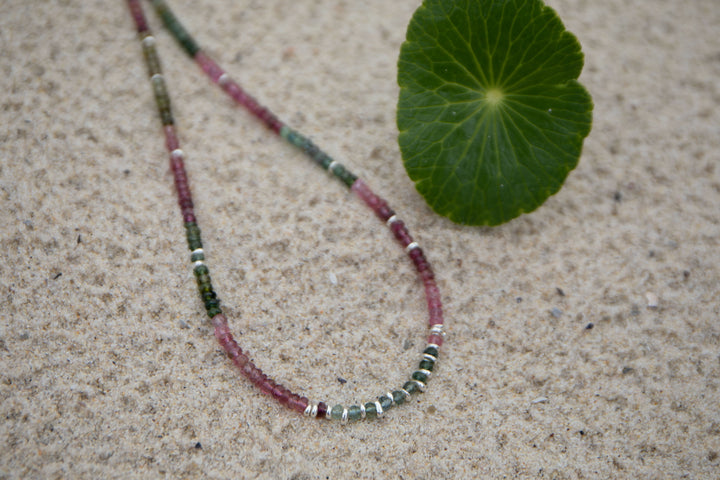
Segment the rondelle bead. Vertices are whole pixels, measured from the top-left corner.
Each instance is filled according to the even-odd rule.
[[[332,407],[331,412],[330,414],[332,419],[339,420],[341,420],[343,414],[344,408],[343,406],[338,404]]]
[[[373,419],[377,417],[377,415],[376,404],[373,402],[369,402],[364,405],[366,418],[371,419]]]
[[[415,382],[411,381],[407,381],[403,386],[403,390],[407,391],[409,394],[413,394],[419,391],[418,386]]]
[[[379,396],[378,400],[383,411],[387,411],[388,410],[392,407],[393,403],[393,402],[392,398],[385,395],[384,395],[380,397]]]
[[[361,410],[360,406],[356,405],[355,405],[348,407],[348,420],[353,421],[359,420],[361,417]]]
[[[433,346],[429,346],[422,352],[425,354],[430,355],[436,359],[439,355],[438,348]]]
[[[434,367],[435,362],[426,358],[419,363],[419,369],[424,370],[432,371]]]
[[[415,380],[418,380],[422,382],[426,382],[429,376],[425,373],[420,371],[416,371],[412,374],[411,378]]]
[[[317,406],[317,418],[326,418],[327,413],[328,409],[327,404],[323,402],[319,402]]]
[[[405,393],[399,390],[397,390],[392,392],[392,394],[393,402],[398,405],[402,405],[405,401],[406,397]]]

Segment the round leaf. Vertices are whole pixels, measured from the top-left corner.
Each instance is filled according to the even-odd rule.
[[[590,131],[592,119],[592,100],[586,89],[576,81],[582,69],[583,55],[577,39],[566,30],[555,12],[538,0],[425,0],[411,20],[398,62],[398,80],[400,92],[397,114],[400,147],[406,171],[432,209],[458,223],[477,225],[496,225],[533,210],[559,190],[568,174],[577,164],[584,139]]]

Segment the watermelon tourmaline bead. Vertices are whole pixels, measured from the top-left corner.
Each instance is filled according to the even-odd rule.
[[[421,371],[416,371],[412,374],[411,378],[415,380],[418,380],[424,383],[426,382],[428,378],[427,374]]]
[[[345,408],[341,405],[337,404],[338,405],[333,406],[330,412],[331,418],[337,420],[341,420],[343,415],[344,409]]]
[[[411,395],[415,393],[420,391],[418,387],[417,383],[416,383],[412,381],[407,381],[403,386],[403,390],[407,391]]]
[[[426,358],[419,363],[419,369],[422,370],[432,371],[434,367],[435,362]]]
[[[348,420],[353,421],[359,420],[361,417],[361,409],[358,405],[354,405],[350,407],[349,406],[347,416]]]
[[[429,355],[437,359],[437,358],[439,354],[437,347],[432,346],[428,346],[423,352],[424,354]]]

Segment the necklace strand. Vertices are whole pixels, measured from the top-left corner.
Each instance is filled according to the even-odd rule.
[[[147,23],[139,0],[126,0],[135,23],[163,128],[179,205],[182,213],[193,270],[200,294],[220,345],[242,374],[264,393],[271,396],[287,407],[306,416],[339,420],[343,423],[361,419],[382,417],[392,406],[403,404],[416,393],[423,392],[434,368],[445,335],[441,299],[433,272],[422,250],[409,233],[404,224],[383,199],[374,194],[364,182],[321,150],[310,140],[281,122],[275,115],[249,95],[219,66],[203,52],[163,0],[151,0],[163,23],[186,52],[214,82],[220,86],[230,97],[266,124],[270,130],[304,152],[325,170],[331,173],[346,185],[384,221],[412,261],[424,286],[429,314],[429,337],[417,370],[412,373],[410,379],[399,388],[380,395],[376,400],[347,407],[339,404],[331,408],[323,401],[316,402],[292,392],[263,373],[248,357],[237,343],[230,331],[227,320],[220,307],[220,302],[213,288],[203,249],[200,230],[195,216],[192,198],[184,165],[185,155],[179,144],[167,89],[153,35]]]

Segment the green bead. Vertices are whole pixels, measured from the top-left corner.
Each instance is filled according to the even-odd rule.
[[[193,57],[200,49],[198,45],[179,22],[163,0],[153,0],[152,2],[162,20],[167,28],[190,56]]]
[[[193,262],[205,260],[204,253],[202,252],[198,252],[196,253],[192,253],[191,256],[191,262]]]
[[[143,41],[143,52],[146,62],[148,69],[148,73],[151,78],[153,75],[161,73],[161,68],[158,55],[154,43]]]
[[[392,399],[387,396],[383,395],[383,396],[379,397],[378,401],[379,401],[383,411],[385,411],[391,408],[393,404],[393,403]]]
[[[331,410],[331,418],[334,419],[339,420],[342,418],[343,410],[344,412],[344,408],[343,406],[338,404],[338,405],[333,406]]]
[[[354,405],[348,408],[348,419],[353,421],[358,420],[361,418],[361,410],[359,406],[355,405]]]
[[[372,419],[377,417],[377,413],[376,404],[372,402],[365,403],[366,418],[371,419]]]
[[[424,383],[428,380],[428,375],[420,371],[417,371],[412,374],[411,378],[417,380],[418,380]]]
[[[408,392],[408,393],[413,394],[419,391],[419,387],[418,386],[415,382],[409,381],[403,385],[403,389]]]
[[[436,358],[438,357],[438,349],[434,347],[428,347],[422,352],[429,355],[431,355]]]
[[[208,290],[210,291],[202,292],[201,294],[201,298],[202,298],[204,302],[215,299],[217,298],[216,293],[212,290]]]
[[[194,267],[193,271],[194,273],[197,277],[209,275],[209,270],[207,266],[203,264]]]
[[[317,155],[313,157],[316,162],[318,162],[323,169],[327,170],[332,162],[333,162],[333,159],[322,151],[320,151]]]
[[[213,318],[214,317],[217,315],[222,313],[222,310],[218,307],[213,307],[215,308],[208,309],[206,310],[209,317],[209,318]]]
[[[397,390],[392,392],[393,400],[395,404],[400,405],[404,403],[406,399],[405,393],[401,391]]]
[[[188,243],[189,248],[191,251],[196,250],[202,247],[201,237],[201,233],[199,228],[193,221],[185,223],[186,232],[186,236]]]
[[[424,370],[432,371],[434,367],[434,361],[426,359],[425,359],[421,361],[419,365],[419,369]]]

